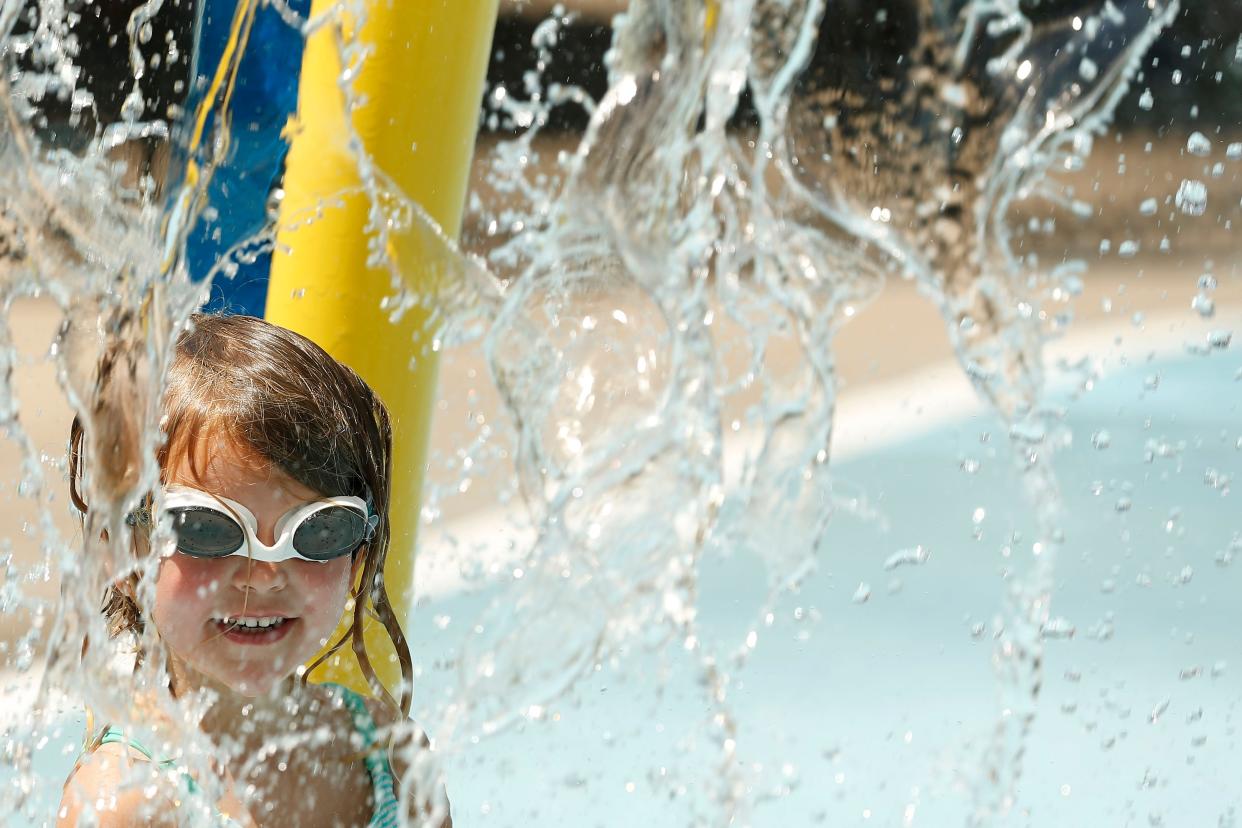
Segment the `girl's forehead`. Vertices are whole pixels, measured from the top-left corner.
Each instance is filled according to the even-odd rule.
[[[187,485],[234,499],[234,495],[257,491],[308,501],[317,499],[320,494],[293,478],[272,462],[252,448],[241,445],[224,435],[216,433],[204,436],[182,450],[170,455],[164,478],[166,484]]]

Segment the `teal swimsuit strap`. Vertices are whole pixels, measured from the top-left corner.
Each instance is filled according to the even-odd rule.
[[[377,728],[363,697],[341,685],[324,683],[336,691],[352,715],[354,728],[362,738],[366,754],[364,764],[372,783],[374,801],[372,818],[368,824],[369,828],[392,828],[399,824],[399,803],[396,796],[394,779],[386,753],[377,736]]]
[[[176,760],[170,759],[156,760],[152,751],[136,740],[127,736],[119,729],[109,726],[99,741],[99,745],[110,744],[124,744],[140,753],[163,768],[171,770],[176,768]],[[188,791],[192,794],[196,794],[199,790],[197,784],[189,774],[182,772],[181,777]]]
[[[152,752],[136,739],[128,738],[117,728],[109,726],[99,741],[100,745],[117,743],[125,744],[141,753],[148,759],[154,761],[154,757]],[[167,766],[172,764],[174,760],[161,760],[159,764]]]

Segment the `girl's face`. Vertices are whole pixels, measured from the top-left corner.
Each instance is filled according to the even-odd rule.
[[[157,576],[153,619],[178,668],[187,668],[205,678],[251,698],[267,694],[317,652],[334,631],[348,598],[354,560],[361,562],[361,554],[319,563],[295,559],[272,564],[234,555],[219,559],[202,559],[175,552],[161,561]],[[264,460],[218,439],[210,441],[203,475],[195,479],[186,457],[166,471],[166,483],[190,486],[239,502],[252,512],[258,521],[258,540],[273,545],[275,524],[289,511],[321,497]],[[236,619],[282,619],[262,632],[239,632]]]

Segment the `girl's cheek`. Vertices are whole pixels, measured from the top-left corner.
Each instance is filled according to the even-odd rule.
[[[200,559],[178,554],[165,558],[161,563],[157,579],[157,592],[163,588],[187,600],[205,600],[220,589],[221,579],[227,575],[222,561]]]
[[[209,603],[221,586],[219,562],[192,558],[184,555],[172,555],[161,561],[156,580],[156,597],[154,615],[157,626],[162,628],[179,621],[187,621],[196,605]]]
[[[292,562],[297,571],[303,590],[308,598],[307,605],[308,614],[312,612],[326,624],[334,626],[340,618],[349,595],[350,577],[350,560],[346,558],[322,563],[300,561]]]
[[[321,563],[297,561],[292,563],[298,569],[305,590],[310,594],[327,599],[339,595],[342,606],[349,589],[350,561],[346,558]]]

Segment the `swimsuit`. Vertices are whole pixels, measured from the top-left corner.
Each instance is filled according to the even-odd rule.
[[[354,727],[362,739],[366,753],[364,764],[372,784],[373,812],[367,828],[395,828],[399,823],[399,805],[395,792],[395,782],[385,751],[377,739],[376,726],[362,696],[340,685],[324,684],[337,692],[351,713]],[[118,728],[108,727],[98,744],[122,743],[131,747],[165,769],[176,770],[176,763],[173,759],[155,760],[153,753],[135,740],[127,737]],[[199,789],[193,778],[183,771],[181,776],[188,792],[193,795],[198,794]],[[241,824],[225,814],[220,813],[220,824],[229,828],[241,828]]]

